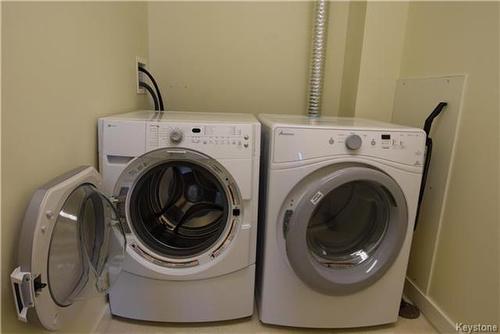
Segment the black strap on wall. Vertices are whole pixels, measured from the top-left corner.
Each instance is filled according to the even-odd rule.
[[[426,149],[424,165],[422,179],[419,194],[418,203],[415,221],[414,230],[416,229],[418,221],[421,205],[423,198],[431,159],[433,143],[432,138],[430,138],[430,133],[433,121],[443,110],[447,106],[447,102],[439,102],[438,104],[428,117],[426,119],[423,128],[427,135],[426,140]]]

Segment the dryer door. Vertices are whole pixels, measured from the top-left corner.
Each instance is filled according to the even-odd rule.
[[[402,246],[407,232],[408,218],[407,205],[403,192],[395,181],[388,175],[376,169],[361,165],[355,165],[326,169],[312,175],[298,185],[287,200],[283,215],[285,223],[286,250],[290,263],[298,276],[311,287],[323,293],[338,295],[348,294],[362,289],[374,283],[385,273],[395,260]]]
[[[34,308],[37,317],[45,328],[53,330],[58,329],[79,313],[84,305],[80,301],[89,297],[106,293],[120,272],[125,250],[125,237],[112,203],[100,191],[101,177],[93,167],[80,167],[54,180],[36,191],[31,200],[23,221],[19,249],[19,266],[11,273],[11,280],[19,320],[27,321],[29,309]]]

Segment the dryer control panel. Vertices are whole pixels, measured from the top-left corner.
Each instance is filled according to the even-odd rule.
[[[423,166],[425,151],[425,131],[416,129],[383,131],[385,130],[350,129],[304,128],[289,128],[279,127],[274,130],[274,144],[273,161],[278,163],[283,162],[291,162],[338,155],[368,156],[413,166]]]

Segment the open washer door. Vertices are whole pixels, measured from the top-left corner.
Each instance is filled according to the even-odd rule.
[[[36,316],[44,327],[51,330],[59,329],[81,311],[85,304],[80,301],[93,296],[106,293],[120,272],[125,250],[125,237],[113,204],[100,190],[101,184],[101,177],[93,167],[80,167],[54,180],[37,190],[33,196],[25,215],[22,227],[19,249],[19,265],[11,274],[11,281],[19,319],[26,322],[29,317]]]
[[[328,167],[310,175],[298,184],[288,197],[282,212],[286,242],[286,252],[290,263],[297,275],[312,288],[325,294],[344,295],[356,292],[374,283],[388,270],[399,254],[407,233],[408,219],[406,199],[398,184],[389,176],[381,171],[366,165],[344,165]]]

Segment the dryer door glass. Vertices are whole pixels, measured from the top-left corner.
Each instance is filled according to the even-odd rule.
[[[374,168],[361,165],[333,165],[311,174],[292,191],[286,201],[286,210],[282,213],[285,224],[286,250],[290,263],[298,276],[313,288],[323,293],[340,295],[354,292],[373,284],[384,274],[397,258],[407,233],[408,217],[406,199],[399,185],[388,175]]]
[[[48,267],[48,287],[55,302],[61,306],[68,306],[78,299],[86,298],[99,293],[106,292],[121,270],[121,265],[124,257],[125,239],[114,208],[107,198],[103,195],[91,184],[82,184],[72,191],[64,203],[58,214],[52,234],[49,248]]]
[[[366,181],[354,181],[342,185],[329,192],[317,205],[309,222],[307,230],[307,242],[312,255],[322,264],[342,268],[359,264],[371,257],[380,244],[388,226],[390,215],[390,207],[393,200],[380,184]]]

